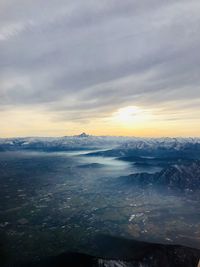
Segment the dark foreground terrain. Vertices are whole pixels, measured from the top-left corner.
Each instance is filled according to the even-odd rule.
[[[72,252],[67,252],[57,256],[51,257],[37,261],[33,262],[19,263],[9,265],[9,267],[23,267],[27,266],[34,267],[95,267],[152,267],[197,267],[200,257],[200,250],[190,248],[176,245],[165,245],[142,242],[126,239],[103,236],[101,236],[94,241],[96,246],[98,246],[99,254],[95,256],[84,254]]]
[[[197,266],[199,260],[200,234],[200,139],[169,139],[146,139],[111,137],[97,137],[85,135],[75,136],[76,137],[0,139],[0,266],[6,267],[31,266],[67,266],[138,267]],[[108,238],[114,235],[116,238]]]

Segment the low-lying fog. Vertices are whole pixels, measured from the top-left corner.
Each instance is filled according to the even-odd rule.
[[[78,151],[74,152],[47,153],[43,152],[0,152],[0,180],[1,184],[0,191],[0,233],[4,241],[5,248],[13,260],[22,258],[32,259],[37,256],[41,257],[49,255],[54,255],[69,250],[76,250],[84,252],[96,252],[91,250],[90,241],[96,234],[107,234],[154,242],[181,244],[200,248],[200,207],[199,202],[195,197],[158,191],[150,189],[142,190],[129,185],[119,186],[119,177],[139,172],[152,172],[160,171],[159,167],[148,166],[138,167],[131,163],[114,158],[91,156],[86,155],[91,151]]]

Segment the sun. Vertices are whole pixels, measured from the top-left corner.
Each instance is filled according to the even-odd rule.
[[[118,111],[113,114],[113,116],[114,120],[119,121],[117,122],[128,124],[126,123],[131,123],[135,121],[140,114],[141,116],[141,109],[139,107],[133,106],[129,106],[122,108],[118,109]]]
[[[112,114],[112,115],[109,120],[112,124],[116,125],[119,127],[130,129],[134,128],[134,129],[138,128],[143,127],[153,120],[153,115],[151,111],[141,107],[135,106],[125,106],[127,107],[120,108]]]

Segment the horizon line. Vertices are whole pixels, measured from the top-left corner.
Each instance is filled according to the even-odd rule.
[[[96,137],[123,137],[132,138],[149,139],[161,139],[165,138],[174,139],[188,139],[195,138],[200,139],[200,136],[156,136],[143,136],[125,135],[98,135],[86,134],[87,136],[81,138]],[[69,135],[51,136],[36,136],[38,135],[30,136],[18,136],[4,137],[0,137],[0,139],[7,139],[24,138],[56,138],[73,137],[80,137],[81,134],[84,134],[82,133],[80,134]]]

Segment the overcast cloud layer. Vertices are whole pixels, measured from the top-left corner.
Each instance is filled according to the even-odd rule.
[[[131,105],[149,109],[158,108],[166,120],[196,119],[199,123],[200,87],[200,1],[189,0],[171,1],[145,0],[139,1],[131,0],[121,1],[69,0],[42,0],[1,0],[0,6],[0,110],[5,111],[22,107],[31,109],[41,107],[53,117],[64,121],[89,119],[105,117],[120,108]]]

